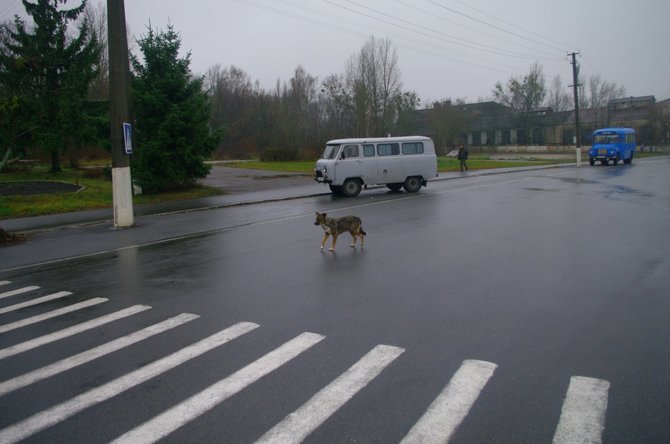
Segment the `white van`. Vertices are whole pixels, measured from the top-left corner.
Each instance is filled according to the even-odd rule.
[[[315,168],[315,181],[328,184],[333,193],[353,197],[359,194],[363,186],[374,185],[386,185],[390,190],[397,191],[404,187],[407,192],[418,192],[422,186],[426,186],[426,181],[437,176],[437,160],[433,141],[429,137],[417,136],[402,137],[341,139],[328,141],[325,149]]]

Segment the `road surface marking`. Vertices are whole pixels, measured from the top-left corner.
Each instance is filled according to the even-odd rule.
[[[119,437],[112,443],[152,443],[166,436],[214,407],[292,359],[322,340],[324,336],[307,332],[295,338],[243,368],[150,420]]]
[[[140,312],[152,308],[145,305],[137,305],[88,321],[84,322],[56,332],[49,334],[6,348],[0,350],[0,360],[38,347],[103,325],[111,322]]]
[[[0,326],[0,333],[2,333],[36,323],[72,312],[108,301],[106,298],[95,298],[74,304],[42,314],[34,316]]]
[[[0,286],[6,285],[11,283],[11,281],[0,281]]]
[[[151,337],[191,321],[198,318],[198,315],[184,313],[120,338],[111,341],[101,345],[51,364],[0,383],[0,396],[71,369]]]
[[[300,443],[319,426],[358,392],[377,376],[393,361],[405,351],[401,348],[383,345],[378,345],[344,373],[320,391],[298,409],[289,415],[260,438],[256,443]]]
[[[72,292],[62,291],[57,293],[56,293],[21,303],[1,308],[0,310],[0,314],[4,314],[9,312],[18,310],[27,307],[37,305],[41,303],[68,296],[72,294]]]
[[[553,444],[582,443],[596,444],[602,442],[602,435],[605,425],[605,420],[608,398],[609,382],[604,380],[576,376],[571,378],[558,425],[553,440]]]
[[[447,386],[430,405],[428,409],[401,442],[401,444],[428,443],[447,443],[470,410],[482,390],[496,369],[497,365],[486,361],[470,360],[465,360],[459,369],[450,380]]]
[[[21,294],[35,290],[41,288],[38,286],[27,286],[29,287],[25,287],[18,289],[2,293],[0,293],[0,299],[1,299]]]
[[[90,390],[12,425],[0,431],[0,443],[15,443],[33,435],[66,419],[96,404],[107,400],[127,390],[137,386],[185,362],[197,357],[238,337],[258,327],[258,324],[243,322],[234,325],[165,357],[160,359],[96,388]]]

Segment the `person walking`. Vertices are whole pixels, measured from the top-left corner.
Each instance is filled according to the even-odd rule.
[[[459,147],[457,159],[460,161],[460,170],[461,172],[466,171],[469,169],[466,162],[468,158],[469,154],[468,149],[464,145],[460,145]]]

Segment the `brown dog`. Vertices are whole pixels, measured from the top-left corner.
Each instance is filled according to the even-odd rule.
[[[336,244],[338,235],[348,231],[354,240],[350,247],[355,247],[357,238],[360,237],[362,248],[364,245],[364,237],[367,233],[362,228],[362,222],[360,218],[356,216],[347,216],[339,218],[328,218],[326,213],[321,213],[317,212],[314,225],[321,225],[325,233],[321,244],[322,251],[328,238],[331,234],[333,237],[332,244],[329,251],[334,251]]]

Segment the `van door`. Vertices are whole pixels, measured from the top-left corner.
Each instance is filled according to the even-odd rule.
[[[336,168],[337,173],[336,182],[337,185],[341,185],[348,178],[356,177],[360,178],[363,177],[363,162],[360,156],[360,146],[356,144],[348,144],[343,146]]]
[[[363,164],[364,174],[363,178],[364,184],[369,185],[373,185],[379,183],[378,173],[377,168],[377,159],[375,151],[375,146],[372,144],[363,144]]]
[[[403,175],[402,160],[400,153],[400,145],[397,143],[381,143],[377,145],[377,165],[378,179],[377,183],[381,184],[392,183],[397,183],[404,182],[405,178]]]

